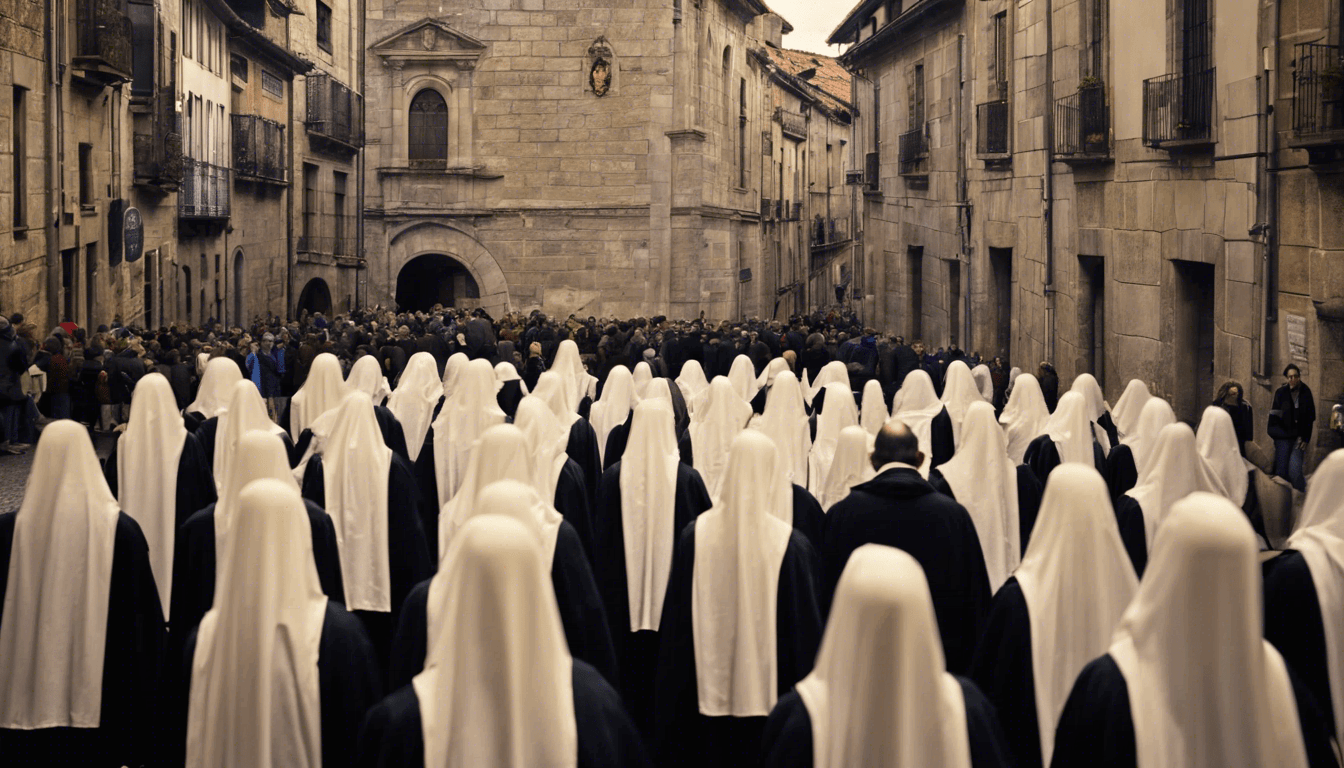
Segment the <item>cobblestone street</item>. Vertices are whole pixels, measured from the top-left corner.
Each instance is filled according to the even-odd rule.
[[[25,454],[13,456],[0,454],[0,514],[17,510],[23,499],[26,484],[36,450],[35,446]],[[96,434],[94,441],[97,454],[100,460],[104,460],[108,455],[114,443],[112,435]]]

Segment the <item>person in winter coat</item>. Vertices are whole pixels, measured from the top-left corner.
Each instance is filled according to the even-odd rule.
[[[1275,442],[1275,456],[1274,475],[1287,479],[1296,490],[1305,492],[1304,455],[1311,438],[1316,416],[1314,400],[1310,388],[1302,382],[1300,369],[1294,364],[1290,364],[1283,370],[1287,382],[1275,392],[1268,422],[1268,434]]]

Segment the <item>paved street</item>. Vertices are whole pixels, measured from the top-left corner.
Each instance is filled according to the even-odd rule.
[[[25,454],[17,456],[0,455],[0,514],[17,510],[22,501],[27,480],[36,449],[35,447]],[[108,455],[113,444],[112,436],[99,434],[95,440],[95,446],[98,457],[101,461]]]

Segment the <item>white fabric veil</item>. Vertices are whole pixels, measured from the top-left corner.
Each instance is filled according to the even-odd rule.
[[[422,448],[442,392],[442,387],[434,358],[429,352],[418,352],[412,355],[400,377],[396,389],[387,400],[387,407],[402,425],[406,441],[409,460],[413,463],[417,460]],[[491,394],[494,394],[493,368],[491,366]]]
[[[662,399],[650,399],[640,403],[635,409],[626,449],[620,462],[619,485],[631,631],[658,630],[671,567],[673,547],[677,533],[674,524],[679,457],[671,405]]]
[[[981,400],[968,408],[962,430],[962,442],[952,458],[938,467],[958,502],[966,508],[974,523],[979,537],[992,591],[997,591],[1020,561],[1021,546],[1016,465],[1007,453],[1005,436],[995,420],[993,406]]]

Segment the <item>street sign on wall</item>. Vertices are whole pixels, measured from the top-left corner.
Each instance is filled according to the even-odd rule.
[[[124,217],[123,235],[124,241],[124,257],[127,262],[135,262],[141,258],[143,251],[144,240],[143,221],[140,213],[136,207],[128,207],[125,212]]]

